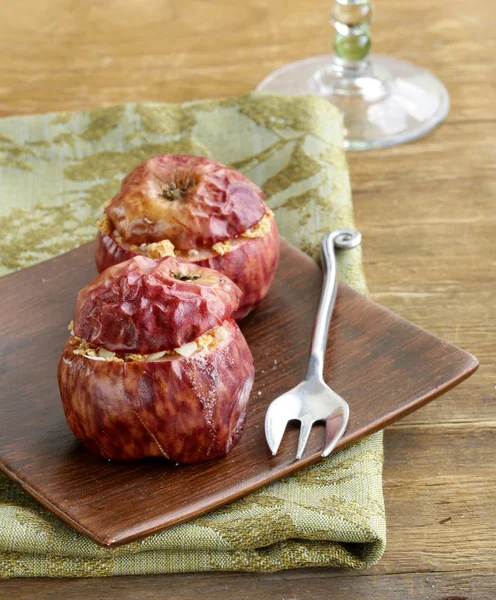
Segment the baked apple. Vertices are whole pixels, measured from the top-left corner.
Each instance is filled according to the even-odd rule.
[[[161,155],[149,159],[138,166],[123,179],[120,192],[105,205],[103,218],[98,223],[99,230],[96,245],[96,261],[99,271],[137,255],[143,255],[155,258],[174,256],[183,260],[220,271],[234,281],[242,291],[242,298],[233,318],[240,319],[257,306],[266,295],[273,279],[279,258],[279,236],[273,214],[263,201],[263,193],[257,185],[235,170],[205,157],[181,155]]]
[[[254,375],[253,358],[245,340],[231,314],[237,307],[241,294],[236,285],[221,273],[173,258],[159,260],[138,256],[106,270],[79,292],[71,334],[65,345],[59,362],[58,377],[63,408],[71,430],[89,449],[105,458],[124,461],[153,456],[163,457],[179,463],[201,462],[227,454],[241,436]]]

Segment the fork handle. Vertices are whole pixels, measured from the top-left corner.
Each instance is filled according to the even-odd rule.
[[[330,322],[337,294],[337,270],[335,249],[352,249],[361,243],[361,233],[351,229],[338,229],[325,234],[322,244],[323,283],[320,300],[316,314],[315,324],[313,329],[309,364],[305,380],[316,378],[323,381],[323,373],[324,359]]]

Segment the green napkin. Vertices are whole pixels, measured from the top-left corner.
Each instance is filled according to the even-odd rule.
[[[206,155],[239,169],[264,189],[269,206],[274,210],[281,234],[315,258],[323,232],[338,226],[353,226],[352,207],[347,165],[342,147],[342,122],[335,107],[317,97],[288,97],[256,93],[228,99],[177,104],[129,104],[85,112],[56,113],[0,119],[0,274],[6,274],[54,256],[94,238],[103,203],[117,192],[121,178],[143,159],[161,153],[182,153]],[[53,577],[98,576],[219,570],[264,571],[313,566],[368,567],[380,559],[385,547],[385,523],[382,490],[382,437],[379,433],[283,480],[270,485],[238,501],[196,519],[116,549],[103,549],[58,519],[0,473],[0,577],[46,576]],[[366,293],[359,248],[339,256],[340,276],[362,293]]]

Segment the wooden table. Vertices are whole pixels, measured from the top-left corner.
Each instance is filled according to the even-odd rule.
[[[409,59],[432,70],[445,82],[451,94],[452,108],[448,119],[435,133],[417,142],[391,149],[349,155],[357,222],[364,235],[366,272],[373,297],[396,312],[478,356],[481,368],[468,382],[386,431],[385,493],[389,536],[387,553],[377,566],[364,572],[329,569],[298,570],[270,575],[220,573],[79,580],[9,580],[0,582],[0,599],[94,599],[151,598],[220,600],[252,598],[289,599],[324,598],[382,600],[467,598],[482,600],[496,598],[494,559],[496,488],[496,180],[496,128],[495,105],[496,5],[488,0],[395,0],[376,0],[377,18],[373,29],[374,51]],[[133,100],[182,100],[230,95],[251,90],[266,73],[288,61],[331,51],[331,32],[328,22],[331,0],[208,0],[85,0],[4,0],[0,4],[0,51],[4,61],[0,81],[0,115],[95,107]]]

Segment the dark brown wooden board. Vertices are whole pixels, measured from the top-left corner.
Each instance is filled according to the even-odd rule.
[[[0,279],[0,468],[50,510],[99,544],[113,547],[189,519],[231,501],[320,459],[324,428],[316,427],[312,432],[304,459],[295,462],[298,428],[288,428],[277,456],[272,457],[264,438],[264,416],[270,401],[299,382],[306,370],[310,337],[321,285],[321,271],[311,259],[283,241],[279,269],[268,297],[259,309],[240,324],[255,358],[256,377],[243,439],[227,457],[199,465],[177,466],[155,458],[128,464],[109,463],[91,454],[73,437],[65,421],[59,397],[56,374],[57,362],[73,315],[77,291],[95,276],[92,244]],[[339,446],[347,445],[397,420],[460,383],[478,368],[477,360],[468,353],[433,336],[344,285],[340,284],[327,347],[325,373],[326,382],[351,404],[349,427]]]

